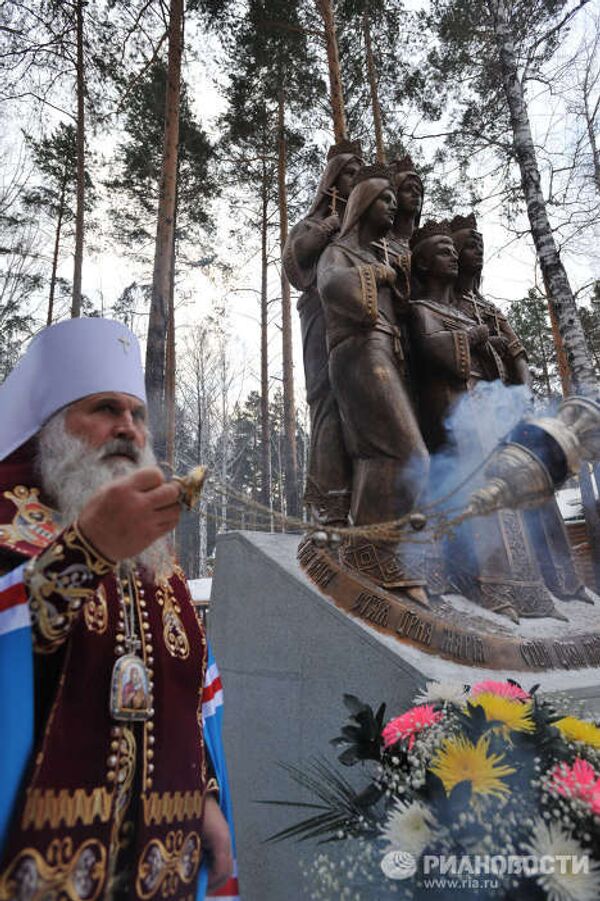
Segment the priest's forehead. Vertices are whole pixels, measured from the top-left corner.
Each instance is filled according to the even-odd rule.
[[[88,412],[92,412],[103,408],[112,409],[116,412],[123,412],[128,411],[141,418],[146,418],[146,405],[141,399],[134,395],[122,392],[106,391],[88,395],[75,401],[68,405],[67,410],[80,410]]]

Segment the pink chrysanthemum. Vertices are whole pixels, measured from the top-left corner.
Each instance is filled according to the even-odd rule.
[[[408,750],[412,749],[417,734],[424,729],[433,725],[439,721],[444,714],[440,711],[435,711],[432,705],[428,704],[414,707],[402,715],[390,721],[382,731],[383,744],[387,749],[401,740],[408,740]]]
[[[475,684],[470,691],[470,697],[474,698],[483,693],[491,693],[510,700],[519,700],[526,701],[531,699],[530,695],[518,686],[508,682],[502,682],[490,680],[486,680]]]
[[[576,758],[572,766],[564,762],[556,765],[550,774],[550,780],[549,787],[560,795],[582,800],[588,802],[600,810],[600,777],[589,762],[580,758]]]

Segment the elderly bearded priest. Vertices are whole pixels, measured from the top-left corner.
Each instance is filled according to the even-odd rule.
[[[0,673],[2,716],[0,720],[0,768],[9,805],[0,822],[0,900],[21,901],[49,898],[90,901],[97,899],[193,899],[203,897],[201,863],[207,863],[209,889],[216,889],[232,875],[231,835],[215,794],[218,789],[202,723],[202,691],[207,669],[207,640],[195,613],[183,574],[173,563],[167,537],[179,521],[178,484],[166,482],[148,444],[143,376],[137,340],[122,324],[102,319],[76,319],[53,326],[39,334],[0,390],[0,573]],[[26,682],[33,684],[35,731],[28,730]]]

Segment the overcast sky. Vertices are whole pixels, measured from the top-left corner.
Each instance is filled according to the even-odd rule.
[[[177,288],[178,303],[185,299],[185,305],[178,309],[179,337],[183,335],[186,325],[199,321],[209,312],[213,303],[225,301],[230,314],[232,329],[231,351],[245,375],[244,386],[246,390],[259,387],[259,310],[257,289],[260,284],[258,248],[248,246],[247,250],[228,257],[227,262],[234,268],[235,276],[227,287],[211,283],[199,270],[193,270],[179,281]],[[484,205],[478,220],[485,239],[484,292],[507,310],[510,301],[524,297],[536,278],[535,258],[530,241],[526,238],[512,244],[499,210],[491,202]],[[95,299],[102,296],[107,309],[126,286],[136,279],[148,281],[151,274],[115,252],[108,242],[100,252],[92,253],[88,245],[84,262],[83,290]],[[210,54],[203,50],[201,61],[189,63],[186,73],[190,86],[190,94],[196,114],[209,135],[216,139],[216,120],[223,107],[223,101],[214,83],[218,71]],[[545,95],[536,99],[530,96],[530,110],[535,136],[546,141],[549,129],[559,141],[562,110]],[[600,276],[598,252],[575,256],[566,253],[565,260],[574,289]],[[270,369],[275,385],[281,369],[281,338],[279,328],[273,325],[270,334]],[[294,312],[294,346],[295,372],[299,401],[303,396],[303,378],[298,317]],[[226,236],[231,225],[227,206],[224,201],[217,208],[217,242],[221,252],[227,244]],[[585,24],[583,15],[567,44],[559,53],[565,58],[580,39]],[[72,279],[72,260],[68,258],[62,260],[59,274]],[[277,294],[277,273],[272,266],[270,293]],[[199,39],[192,26],[187,28],[186,39],[192,43]],[[101,149],[105,156],[109,158],[113,141],[106,139]],[[435,140],[423,144],[428,157],[435,151]],[[12,130],[22,124],[13,117]],[[429,214],[425,197],[424,218]],[[420,5],[417,0],[411,0],[410,5]],[[526,227],[524,217],[519,224]]]

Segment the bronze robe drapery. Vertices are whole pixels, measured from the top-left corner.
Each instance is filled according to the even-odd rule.
[[[338,154],[329,161],[321,179],[312,207],[307,216],[291,229],[284,248],[282,262],[289,281],[298,290],[302,291],[297,306],[301,326],[306,394],[310,414],[311,432],[308,468],[304,498],[305,503],[321,522],[346,524],[350,504],[351,462],[345,448],[339,412],[329,381],[328,358],[324,317],[316,280],[317,264],[322,253],[336,232],[323,225],[322,202],[328,195],[345,166],[355,158],[352,154]],[[335,211],[342,217],[343,205],[338,199]],[[326,216],[331,212],[328,205]]]
[[[422,299],[411,302],[410,332],[415,364],[414,374],[418,392],[419,421],[429,447],[436,452],[449,444],[451,449],[446,455],[454,470],[456,483],[468,475],[460,461],[472,460],[475,446],[479,460],[491,451],[500,435],[493,432],[493,414],[474,390],[478,383],[499,380],[505,372],[501,358],[487,340],[474,348],[469,345],[469,330],[482,322],[468,315],[466,309]],[[553,599],[545,585],[523,515],[520,511],[504,510],[466,523],[458,529],[455,537],[448,541],[445,555],[449,581],[464,594],[488,609],[511,616],[539,617],[556,615]],[[461,400],[460,417],[452,415]],[[454,496],[454,505],[461,499]]]
[[[523,516],[530,540],[533,545],[544,581],[552,593],[564,599],[584,595],[584,585],[575,568],[570,544],[563,519],[556,500],[552,498],[537,508],[524,511]],[[477,322],[488,326],[491,335],[499,335],[506,340],[506,352],[500,361],[500,377],[505,384],[522,384],[522,375],[517,366],[518,359],[526,360],[525,349],[505,316],[497,307],[476,292],[456,299],[458,308]]]
[[[329,375],[342,420],[345,444],[353,463],[351,517],[355,526],[397,519],[413,509],[416,500],[426,484],[428,457],[405,387],[402,337],[395,311],[394,288],[387,283],[384,269],[373,252],[356,248],[354,237],[350,235],[333,242],[324,252],[318,265],[318,285],[324,309],[329,351]],[[418,574],[406,560],[395,568],[390,555],[385,565],[389,569],[383,573],[374,558],[372,575],[380,584],[395,586],[424,584],[422,571]]]

